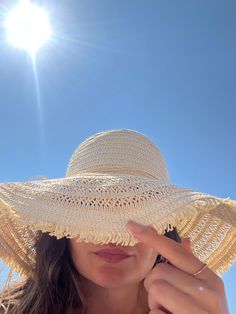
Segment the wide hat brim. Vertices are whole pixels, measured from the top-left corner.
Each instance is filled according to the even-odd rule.
[[[0,216],[1,220],[0,237],[0,259],[23,276],[29,276],[34,268],[35,258],[34,241],[38,231],[46,232],[58,238],[66,237],[70,238],[77,237],[81,240],[98,244],[111,242],[116,244],[133,246],[139,241],[124,227],[129,219],[148,225],[152,225],[160,234],[177,226],[180,236],[190,238],[194,255],[219,275],[228,270],[235,260],[236,256],[236,201],[220,198],[174,185],[162,185],[156,180],[141,176],[122,174],[82,173],[84,174],[71,177],[33,181],[4,183],[0,184]]]

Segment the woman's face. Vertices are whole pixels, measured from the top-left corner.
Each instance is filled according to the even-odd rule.
[[[77,237],[72,239],[69,239],[71,255],[74,264],[79,273],[84,277],[96,284],[105,288],[114,288],[142,281],[145,278],[152,268],[156,260],[157,254],[152,248],[146,246],[140,242],[133,246],[121,246],[113,244],[108,245],[114,248],[120,248],[126,251],[131,257],[124,259],[117,263],[109,263],[94,253],[106,245],[95,245],[91,243],[80,242],[76,242]]]

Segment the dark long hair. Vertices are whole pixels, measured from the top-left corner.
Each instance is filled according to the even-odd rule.
[[[2,301],[0,305],[0,313],[17,314],[67,314],[74,308],[81,308],[81,313],[85,313],[86,309],[86,302],[80,284],[80,280],[81,276],[74,266],[70,253],[69,240],[65,237],[59,239],[46,233],[38,232],[35,243],[36,259],[34,276],[19,282],[8,291],[2,293]],[[171,231],[166,231],[164,235],[178,242],[182,242],[176,228]],[[153,267],[158,263],[166,261],[162,256],[158,255],[155,263]]]
[[[181,239],[179,235],[176,227],[174,227],[173,230],[168,231],[166,230],[164,234],[166,237],[170,238],[179,243],[181,243]],[[153,266],[153,268],[159,263],[166,263],[170,264],[170,263],[166,258],[161,255],[158,255],[156,260]]]

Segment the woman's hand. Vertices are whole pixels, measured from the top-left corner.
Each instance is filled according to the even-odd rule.
[[[151,314],[171,313],[176,314],[229,314],[227,304],[224,286],[222,279],[218,276],[208,267],[202,271],[198,276],[191,275],[202,268],[203,264],[199,259],[192,254],[191,249],[188,243],[180,244],[171,239],[157,233],[155,229],[149,226],[145,226],[138,224],[138,226],[144,227],[142,231],[136,232],[132,221],[128,221],[127,228],[132,232],[134,236],[146,245],[154,249],[159,254],[165,257],[172,265],[161,263],[154,267],[146,277],[144,281],[144,286],[148,293],[148,302]]]

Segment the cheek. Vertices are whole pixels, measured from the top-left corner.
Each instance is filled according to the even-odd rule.
[[[147,274],[151,271],[154,264],[156,260],[158,253],[151,248],[150,248],[146,246],[142,243],[138,243],[137,245],[136,243],[137,251],[137,266],[139,270],[139,274],[141,278],[141,280],[145,278]]]
[[[93,253],[91,253],[92,251],[90,247],[90,244],[82,242],[77,242],[75,241],[77,240],[73,239],[71,240],[70,241],[70,251],[73,262],[78,272],[79,272],[82,276],[87,267],[88,268],[91,268],[91,265],[92,259],[88,257]]]

